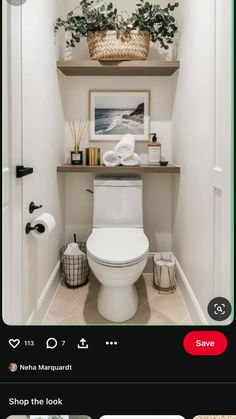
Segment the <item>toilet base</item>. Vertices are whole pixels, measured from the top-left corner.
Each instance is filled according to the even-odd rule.
[[[98,301],[97,299],[98,306],[98,310],[101,315],[108,320],[119,323],[119,322],[123,322],[133,317],[137,311],[138,303],[138,297],[136,289],[134,285],[123,287],[112,287],[101,285],[98,294]]]

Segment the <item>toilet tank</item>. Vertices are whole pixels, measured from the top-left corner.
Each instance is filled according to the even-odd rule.
[[[142,179],[138,176],[116,176],[110,177],[100,176],[94,179],[94,198],[93,221],[93,228],[103,227],[110,228],[118,227],[143,228],[143,216],[142,193]]]

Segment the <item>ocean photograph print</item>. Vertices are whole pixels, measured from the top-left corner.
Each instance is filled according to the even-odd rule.
[[[148,139],[150,118],[150,91],[89,91],[90,129],[90,141],[119,141],[124,134],[134,134],[137,141],[147,141]]]

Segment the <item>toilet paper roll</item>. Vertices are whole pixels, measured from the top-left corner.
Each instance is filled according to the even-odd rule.
[[[157,274],[159,279],[160,277],[160,286],[163,288],[168,288],[171,286],[171,282],[170,281],[174,279],[175,263],[173,262],[159,261],[156,263],[157,267]]]
[[[85,253],[81,251],[77,243],[69,243],[67,246],[66,250],[64,251],[64,255],[69,256],[74,256],[85,255]]]
[[[54,215],[52,215],[48,213],[43,213],[43,214],[36,218],[31,224],[32,227],[37,226],[35,225],[40,224],[44,226],[45,230],[43,233],[40,233],[40,232],[36,230],[32,230],[31,233],[35,238],[45,237],[48,236],[55,227],[56,226],[56,222],[53,216]]]
[[[171,286],[171,282],[174,281],[175,270],[176,260],[172,253],[168,252],[165,252],[157,254],[154,257],[154,262],[156,267],[156,271],[157,277],[160,283],[160,287],[163,288],[168,288]]]

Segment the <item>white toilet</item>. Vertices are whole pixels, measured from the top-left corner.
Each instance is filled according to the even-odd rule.
[[[99,176],[94,181],[94,197],[93,230],[87,241],[87,250],[88,262],[95,275],[101,284],[98,295],[98,310],[103,317],[114,322],[123,322],[134,316],[137,310],[138,302],[137,292],[134,284],[138,279],[142,273],[146,264],[148,255],[149,243],[143,229],[142,181],[140,177],[136,176],[127,176],[111,177]]]

